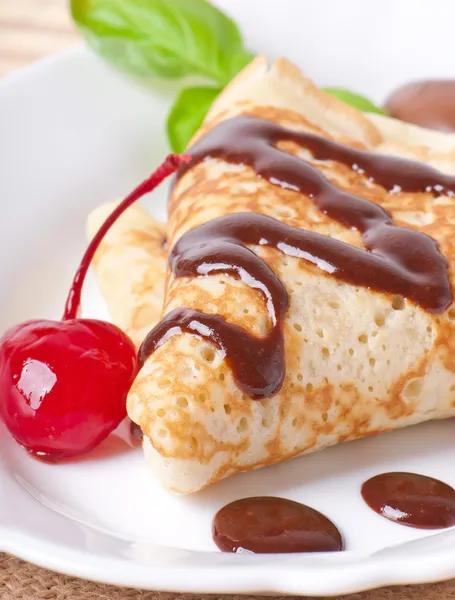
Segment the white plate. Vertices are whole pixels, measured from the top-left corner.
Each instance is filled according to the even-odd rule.
[[[422,582],[455,576],[455,530],[432,535],[390,523],[370,511],[359,497],[359,484],[374,473],[397,469],[426,473],[455,485],[453,421],[428,424],[368,440],[346,444],[278,466],[232,478],[194,496],[183,498],[169,495],[147,476],[140,449],[111,454],[101,449],[83,462],[51,466],[33,461],[0,429],[0,549],[58,571],[116,584],[185,592],[310,594],[321,595],[345,593],[386,584]],[[102,202],[122,195],[159,163],[167,150],[163,124],[175,87],[169,84],[147,88],[110,68],[84,49],[77,49],[0,81],[0,195],[2,211],[0,222],[0,329],[29,317],[57,317],[61,314],[65,293],[83,248],[85,220],[89,211]],[[246,0],[226,0],[221,3],[237,17],[252,48],[290,56],[321,84],[343,85],[369,94],[379,102],[392,87],[415,76],[454,76],[455,39],[452,31],[455,9],[452,1],[383,0],[379,2],[319,0],[270,2]],[[345,536],[347,551],[339,554],[262,556],[221,554],[213,545],[210,534],[211,520],[217,509],[234,498],[261,494],[276,494],[308,503],[331,517]],[[85,315],[104,316],[104,307],[92,279],[87,286],[84,301]],[[153,211],[164,217],[164,188],[148,201]],[[106,450],[118,449],[118,438],[112,437]]]

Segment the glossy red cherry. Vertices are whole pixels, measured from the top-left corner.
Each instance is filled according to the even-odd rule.
[[[61,322],[47,321],[30,321],[12,329],[4,335],[0,348],[0,407],[3,420],[14,437],[18,442],[35,453],[52,460],[76,456],[89,452],[107,437],[126,416],[126,396],[136,374],[136,353],[132,341],[118,328],[103,321],[76,319]]]
[[[114,430],[126,416],[126,398],[137,371],[137,363],[134,345],[125,333],[113,325],[102,321],[78,318],[82,286],[92,259],[105,234],[121,214],[134,202],[153,189],[167,177],[176,171],[180,164],[189,160],[187,156],[170,155],[158,169],[132,192],[109,216],[89,245],[74,279],[67,301],[62,321],[37,320],[25,322],[9,330],[0,340],[0,416],[16,440],[34,454],[53,461],[85,454],[94,448]]]

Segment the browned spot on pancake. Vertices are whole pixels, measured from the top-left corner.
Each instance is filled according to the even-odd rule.
[[[167,456],[180,459],[194,459],[203,464],[208,464],[215,454],[219,452],[226,452],[230,454],[244,452],[248,447],[248,438],[246,437],[238,441],[230,442],[223,441],[208,434],[206,428],[200,423],[184,418],[176,422],[164,421],[163,426],[174,439],[179,439],[179,444],[172,446],[172,451],[169,453],[165,444],[160,444],[159,439],[155,436],[151,443],[162,456]],[[182,436],[182,427],[185,427],[185,437]]]
[[[411,397],[404,398],[403,393],[406,387],[412,380],[420,378],[424,376],[427,370],[432,351],[428,351],[415,366],[403,373],[391,387],[387,397],[381,401],[381,407],[386,411],[389,418],[393,420],[411,415],[415,412],[420,401],[419,395],[414,399]]]
[[[437,326],[437,335],[434,346],[438,349],[444,366],[448,371],[455,372],[455,322],[448,318],[440,318],[440,322]],[[455,309],[449,309],[448,314],[450,313]]]

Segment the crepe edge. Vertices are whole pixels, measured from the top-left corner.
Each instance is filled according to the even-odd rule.
[[[419,146],[423,146],[431,150],[450,153],[455,150],[455,133],[442,132],[426,128],[402,121],[388,116],[371,113],[365,113],[367,118],[377,129],[381,134],[384,140],[388,142],[395,142],[413,147]]]
[[[382,135],[374,123],[369,120],[362,112],[355,108],[350,106],[319,88],[312,80],[306,77],[296,65],[284,57],[280,57],[270,63],[264,53],[255,58],[229,83],[215,100],[205,118],[204,124],[209,124],[220,117],[225,110],[232,107],[244,95],[244,88],[253,85],[256,81],[270,79],[271,83],[279,81],[281,95],[287,95],[302,98],[302,102],[311,103],[320,109],[322,114],[333,123],[344,124],[346,128],[346,136],[351,131],[353,137],[358,139],[370,147],[374,147],[382,142]],[[310,114],[307,118],[312,121]],[[194,137],[198,136],[198,131]]]

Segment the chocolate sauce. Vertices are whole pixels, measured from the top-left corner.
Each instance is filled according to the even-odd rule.
[[[455,188],[455,180],[426,165],[351,148],[306,132],[296,132],[266,121],[249,117],[235,117],[216,126],[189,151],[193,161],[181,167],[180,176],[190,167],[209,157],[248,165],[273,184],[309,195],[320,210],[347,227],[357,229],[362,235],[366,250],[357,248],[326,236],[292,227],[267,216],[253,213],[237,213],[212,220],[184,234],[172,248],[168,259],[175,277],[229,273],[263,294],[273,326],[262,339],[251,335],[236,325],[227,323],[222,317],[184,308],[173,310],[149,333],[140,349],[139,358],[141,365],[153,351],[173,335],[188,332],[211,341],[223,352],[239,386],[250,397],[257,399],[272,395],[279,390],[285,376],[284,349],[282,327],[289,300],[283,284],[266,263],[248,248],[247,244],[272,246],[284,253],[307,261],[342,281],[383,292],[400,295],[412,300],[430,312],[443,312],[452,301],[452,292],[448,278],[448,264],[434,240],[422,232],[395,226],[390,215],[380,206],[368,200],[346,193],[327,180],[319,170],[303,160],[278,149],[273,145],[282,140],[292,141],[310,150],[315,158],[340,162],[362,171],[371,179],[390,190],[452,192]]]
[[[284,359],[283,337],[279,326],[275,325],[264,338],[256,338],[237,325],[226,322],[221,316],[207,314],[187,308],[179,308],[169,312],[146,337],[139,351],[138,361],[141,366],[152,352],[172,336],[186,332],[211,341],[221,350],[232,369],[240,389],[254,400],[270,396],[277,392],[282,384],[285,370]],[[287,295],[284,291],[284,298],[287,302]]]
[[[398,472],[379,474],[365,482],[361,489],[362,496],[369,507],[382,516],[399,524],[422,529],[436,529],[447,528],[455,525],[455,490],[448,485],[434,478],[410,473]]]
[[[254,497],[237,500],[223,507],[215,516],[212,531],[215,544],[224,552],[240,552],[246,550],[256,553],[326,552],[343,550],[343,541],[340,533],[334,524],[325,516],[312,508],[291,500],[277,497]]]
[[[308,132],[296,131],[265,120],[246,116],[239,116],[220,122],[186,152],[193,158],[190,162],[182,165],[178,172],[179,177],[196,164],[208,158],[218,158],[230,163],[248,165],[259,175],[275,185],[301,192],[311,197],[319,209],[335,220],[349,227],[353,227],[362,232],[370,228],[370,220],[377,220],[391,223],[391,218],[385,210],[373,202],[342,191],[324,177],[322,172],[305,161],[275,147],[279,141],[289,141],[309,150],[316,160],[330,160],[347,165],[357,172],[364,173],[370,180],[382,186],[389,192],[395,191],[420,192],[455,193],[455,177],[444,174],[425,164],[410,160],[353,148]]]
[[[411,123],[424,127],[446,132],[455,132],[455,80],[428,80],[410,83],[399,88],[390,95],[386,102],[386,108],[390,116]]]

